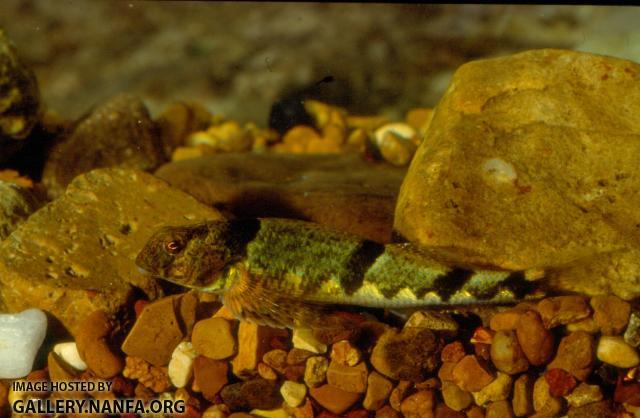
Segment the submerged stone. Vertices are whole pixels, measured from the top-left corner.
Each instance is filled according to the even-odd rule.
[[[568,265],[552,275],[560,289],[593,294],[613,293],[626,299],[640,295],[640,235],[634,232],[640,223],[640,181],[636,174],[640,161],[640,65],[629,61],[579,52],[545,49],[529,51],[510,56],[469,62],[459,68],[436,110],[430,126],[413,160],[401,189],[396,210],[395,228],[405,238],[427,246],[444,248],[462,263],[474,263],[515,270]]]
[[[40,347],[44,340],[47,328],[47,319],[44,313],[37,309],[29,309],[17,314],[0,314],[0,379],[12,379],[24,377],[31,371],[35,357]]]
[[[183,224],[205,219],[219,219],[218,212],[199,203],[190,196],[143,172],[117,168],[96,170],[74,179],[64,195],[34,213],[0,245],[0,295],[7,311],[14,312],[35,306],[54,315],[73,333],[81,320],[95,310],[103,310],[108,314],[114,314],[138,292],[146,293],[149,298],[155,298],[162,293],[155,281],[139,272],[134,262],[136,255],[156,229],[167,224]]]
[[[53,147],[43,173],[43,181],[50,196],[58,197],[75,176],[97,168],[119,166],[132,169],[149,170],[159,166],[165,158],[158,125],[152,120],[144,104],[139,98],[126,94],[122,94],[112,98],[94,109],[86,118],[82,119],[68,136]]]
[[[240,154],[226,153],[168,163],[158,170],[156,175],[192,195],[202,202],[220,209],[228,210],[237,216],[282,217],[302,219],[328,225],[378,241],[390,242],[394,208],[399,186],[406,171],[383,164],[368,163],[357,155],[326,155]]]

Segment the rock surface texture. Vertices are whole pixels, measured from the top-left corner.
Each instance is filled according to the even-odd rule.
[[[40,205],[39,199],[28,189],[15,184],[0,180],[0,240],[5,239],[16,227],[27,219],[29,215],[35,211]]]
[[[197,198],[201,202],[233,213],[238,216],[292,217],[329,225],[382,242],[390,241],[394,205],[405,170],[365,162],[358,155],[291,155],[231,154],[227,153],[173,162],[160,168],[156,175]]]
[[[126,94],[116,96],[97,107],[86,117],[80,120],[68,137],[53,147],[43,173],[43,181],[50,196],[58,197],[75,176],[96,168],[119,166],[132,169],[147,170],[155,168],[162,163],[164,156],[163,146],[161,142],[159,128],[151,118],[144,104],[137,97]]]
[[[510,56],[471,62],[460,67],[436,110],[429,129],[411,165],[401,189],[395,217],[395,229],[407,239],[432,247],[440,247],[462,262],[495,266],[508,269],[556,268],[551,278],[563,289],[595,294],[613,293],[625,299],[640,295],[640,209],[640,179],[637,175],[640,155],[640,65],[624,60],[577,52],[547,49],[530,51]]]
[[[45,206],[35,213],[0,245],[0,295],[7,311],[14,312],[31,307],[37,307],[53,314],[74,333],[81,320],[94,310],[101,309],[111,314],[132,297],[136,288],[152,298],[160,293],[156,282],[137,271],[134,258],[156,228],[169,224],[179,224],[220,217],[218,212],[199,203],[191,197],[148,174],[138,171],[115,168],[96,170],[79,177],[71,184],[63,196]]]

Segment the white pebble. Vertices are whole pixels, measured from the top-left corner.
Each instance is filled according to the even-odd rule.
[[[417,137],[417,133],[413,127],[405,123],[399,122],[385,124],[374,131],[375,142],[380,145],[387,133],[391,132],[398,137],[405,140],[412,140]]]
[[[621,368],[629,368],[637,366],[640,362],[640,357],[635,349],[626,343],[622,337],[618,336],[602,336],[598,342],[597,351],[597,358],[603,362]]]
[[[29,309],[17,314],[0,314],[0,378],[5,379],[13,379],[23,377],[30,373],[32,369],[34,360],[37,353],[44,340],[47,327],[47,319],[45,313],[38,309]]]
[[[294,408],[300,406],[304,400],[307,392],[307,387],[303,384],[292,381],[285,381],[280,388],[280,392],[283,398],[287,405]]]
[[[498,183],[511,183],[517,178],[517,174],[513,165],[499,158],[492,158],[484,162],[482,166],[482,170],[494,181]]]
[[[195,359],[197,355],[191,343],[189,342],[181,342],[173,351],[168,367],[168,373],[171,383],[177,388],[183,388],[188,384],[192,376],[194,359]]]
[[[313,352],[319,354],[327,352],[327,346],[316,339],[313,334],[311,329],[305,328],[297,328],[293,330],[292,342],[294,347],[297,348],[302,349]]]
[[[57,344],[53,347],[53,351],[67,364],[75,369],[79,371],[83,371],[87,369],[87,365],[81,358],[78,352],[76,342],[66,342]]]

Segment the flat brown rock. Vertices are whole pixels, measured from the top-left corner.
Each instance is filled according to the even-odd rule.
[[[103,310],[108,314],[114,313],[132,297],[135,289],[145,293],[152,299],[161,294],[155,281],[139,272],[134,261],[137,254],[156,229],[167,224],[183,224],[205,219],[220,219],[218,212],[199,203],[192,197],[143,172],[116,168],[96,170],[74,179],[64,195],[37,211],[0,245],[0,296],[8,312],[17,312],[32,307],[43,309],[58,318],[70,331],[75,332],[81,320],[95,310]]]
[[[197,303],[196,297],[191,293],[175,295],[158,300],[145,306],[122,345],[122,351],[130,356],[142,358],[155,366],[165,366],[169,363],[171,355],[178,344],[189,335],[195,321],[195,314]]]
[[[336,155],[238,154],[225,153],[169,163],[157,170],[156,175],[208,205],[227,210],[238,216],[287,217],[308,220],[329,225],[382,242],[390,241],[394,207],[398,192],[405,170],[382,164],[366,163],[360,156],[352,154]]]
[[[489,265],[514,270],[569,265],[553,275],[561,289],[597,294],[614,293],[626,299],[640,295],[640,235],[634,232],[640,223],[640,179],[635,175],[640,162],[640,65],[625,60],[571,51],[544,49],[524,52],[516,55],[470,62],[459,68],[436,110],[430,126],[413,160],[401,189],[395,216],[395,228],[403,237],[427,246],[444,248],[461,262]]]

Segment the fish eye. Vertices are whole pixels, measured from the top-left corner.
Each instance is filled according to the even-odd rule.
[[[173,240],[165,243],[165,250],[170,254],[176,254],[180,252],[183,248],[183,247],[182,243],[178,241]]]

